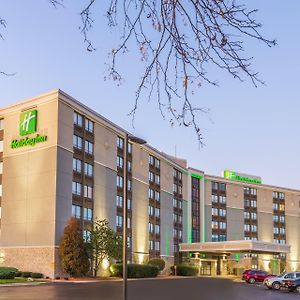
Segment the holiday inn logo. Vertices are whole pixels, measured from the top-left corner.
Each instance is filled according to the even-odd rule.
[[[244,174],[239,173],[231,171],[225,170],[223,174],[224,178],[236,181],[240,181],[257,184],[262,184],[262,181],[260,177]]]
[[[38,111],[36,110],[32,110],[30,111],[22,112],[20,115],[19,129],[19,133],[21,136],[30,135],[29,137],[24,137],[20,139],[15,139],[11,141],[11,148],[14,149],[27,146],[34,146],[38,143],[46,142],[48,138],[47,135],[42,135],[38,133],[34,136],[29,134],[37,133],[37,123]]]
[[[20,118],[20,135],[22,136],[37,132],[37,110],[32,110],[30,111],[29,111],[21,113]]]

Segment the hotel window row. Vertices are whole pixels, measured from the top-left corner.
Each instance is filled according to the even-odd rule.
[[[182,236],[183,226],[183,214],[182,201],[183,201],[182,188],[183,184],[182,179],[182,172],[174,168],[173,171],[173,232],[174,254],[174,262],[176,263],[180,260],[179,251],[179,245],[183,240]]]
[[[73,177],[72,192],[73,196],[72,203],[72,216],[78,220],[83,230],[85,239],[89,237],[89,232],[93,218],[93,200],[94,178],[94,122],[77,112],[74,112],[74,116],[73,121],[74,121],[73,144]]]
[[[244,239],[247,240],[257,240],[258,238],[258,231],[257,210],[257,189],[248,187],[244,187]]]
[[[191,179],[192,187],[192,209],[191,213],[192,217],[192,222],[191,226],[192,228],[191,237],[191,242],[200,242],[200,180],[201,179],[192,177]]]
[[[150,258],[153,257],[159,257],[160,255],[160,196],[161,192],[160,181],[160,160],[152,155],[149,155],[149,194],[148,192],[149,200],[149,223],[148,227],[149,231],[149,254]]]
[[[116,141],[117,151],[117,170],[116,185],[117,189],[116,194],[116,228],[118,234],[122,235],[123,223],[124,225],[123,218],[123,210],[124,200],[123,196],[124,178],[124,164],[125,158],[124,160],[125,141],[123,137],[118,136]],[[129,254],[128,255],[128,259],[131,260],[132,248],[132,144],[128,143],[127,168],[127,230],[127,242]]]
[[[226,198],[226,184],[221,182],[212,182],[212,186],[211,184],[212,190],[211,192],[212,196],[212,206],[211,210],[212,220],[212,229],[211,227],[212,233],[212,242],[225,241],[227,240],[227,221]]]
[[[286,234],[285,213],[285,194],[281,192],[275,192],[274,190],[273,195],[273,235],[274,243],[285,244],[286,242]]]

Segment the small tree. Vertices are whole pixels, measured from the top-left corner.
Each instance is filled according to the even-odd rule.
[[[89,268],[89,259],[86,244],[84,243],[82,231],[78,223],[75,218],[71,218],[68,222],[64,230],[64,233],[61,239],[59,247],[59,256],[61,260],[63,269],[66,273],[70,274],[71,277],[76,276],[80,276],[84,275],[88,272]]]
[[[109,222],[106,220],[98,220],[96,219],[93,224],[93,227],[91,231],[90,238],[88,245],[90,257],[93,261],[94,276],[96,276],[100,265],[104,259],[113,258],[117,260],[121,259],[122,255],[122,238],[114,231],[109,227]]]

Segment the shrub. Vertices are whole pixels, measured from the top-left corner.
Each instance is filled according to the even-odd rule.
[[[41,273],[32,272],[30,277],[35,278],[43,278],[43,274]]]
[[[15,277],[22,277],[22,272],[21,271],[17,271],[16,273],[15,271]]]
[[[18,269],[13,267],[0,267],[0,273],[3,272],[7,272],[8,271],[17,273],[15,272],[18,272]]]
[[[150,265],[130,264],[128,264],[128,278],[140,278],[155,277],[159,274],[159,270],[156,266]],[[122,277],[123,273],[122,264],[112,264],[110,268],[110,270],[113,276]]]
[[[32,277],[31,276],[31,272],[22,272],[21,275],[21,277],[26,278]]]
[[[185,264],[178,264],[176,270],[177,275],[182,276],[196,276],[198,273],[198,268],[196,266]]]
[[[153,258],[149,260],[148,264],[151,265],[155,266],[160,270],[158,271],[162,271],[165,267],[165,261],[163,259],[159,258]]]
[[[15,277],[15,272],[9,271],[4,271],[0,273],[0,279],[14,279]]]

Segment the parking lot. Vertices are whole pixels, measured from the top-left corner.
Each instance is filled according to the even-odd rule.
[[[128,300],[163,300],[170,299],[174,300],[191,299],[192,296],[196,299],[223,300],[258,300],[262,299],[271,300],[300,299],[300,294],[290,293],[286,290],[278,291],[269,290],[261,284],[248,284],[244,282],[233,282],[232,280],[216,278],[201,278],[196,278],[158,279],[129,280]],[[69,282],[44,284],[37,286],[13,287],[0,287],[0,299],[7,300],[35,300],[39,299],[48,300],[81,300],[85,299],[94,300],[122,300],[122,281],[102,281],[94,283],[67,283]]]

